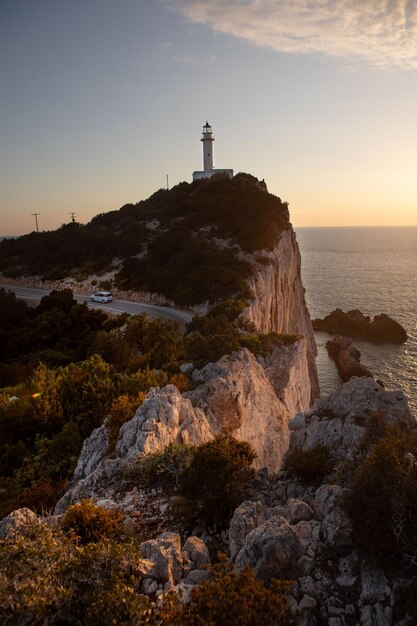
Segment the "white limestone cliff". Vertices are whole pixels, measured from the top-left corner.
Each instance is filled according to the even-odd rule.
[[[269,358],[258,361],[246,348],[194,372],[194,377],[201,382],[196,389],[182,395],[174,385],[151,389],[143,403],[132,418],[121,427],[116,447],[116,459],[106,458],[107,440],[105,425],[95,430],[85,442],[76,468],[72,487],[57,505],[57,511],[62,512],[68,505],[85,497],[102,496],[110,483],[125,464],[136,458],[152,452],[162,451],[169,443],[181,443],[198,445],[213,438],[218,434],[227,433],[251,444],[257,456],[253,465],[258,469],[265,467],[272,473],[279,469],[289,441],[288,423],[294,413],[308,406],[311,392],[307,370],[306,343],[303,338],[289,345],[278,346]],[[272,365],[280,362],[282,367]]]
[[[281,233],[280,238],[273,251],[263,250],[256,255],[257,261],[252,257],[254,268],[254,275],[248,280],[248,285],[253,295],[253,299],[243,314],[249,321],[253,322],[257,329],[263,332],[273,331],[285,334],[298,334],[305,337],[308,346],[307,353],[311,386],[311,403],[319,396],[319,385],[315,360],[317,353],[317,349],[312,326],[304,295],[304,290],[301,278],[301,258],[295,234],[291,227]],[[258,262],[261,257],[264,262]]]

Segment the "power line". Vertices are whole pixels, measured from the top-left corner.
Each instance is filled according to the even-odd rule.
[[[39,232],[38,224],[38,220],[37,217],[41,214],[39,213],[31,213],[31,215],[35,217],[36,227],[36,231]]]

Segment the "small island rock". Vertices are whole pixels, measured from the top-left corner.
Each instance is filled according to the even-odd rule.
[[[407,340],[407,334],[404,328],[396,321],[385,314],[375,316],[373,321],[358,310],[352,310],[345,313],[340,309],[336,309],[322,319],[318,318],[312,321],[314,330],[326,331],[332,334],[338,334],[359,337],[375,342],[390,342],[401,343]]]

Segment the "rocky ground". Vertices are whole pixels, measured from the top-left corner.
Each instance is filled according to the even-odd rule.
[[[337,472],[315,486],[305,486],[298,479],[289,478],[285,469],[273,474],[261,468],[246,495],[247,499],[235,510],[229,529],[219,536],[238,570],[248,563],[266,584],[274,577],[292,579],[291,603],[299,626],[317,626],[323,624],[334,626],[398,626],[412,622],[394,622],[395,591],[402,583],[401,577],[388,577],[380,566],[363,558],[353,546],[351,524],[342,507],[342,500],[345,489],[343,482],[334,480]],[[190,590],[208,576],[205,566],[210,560],[208,547],[218,536],[207,528],[196,526],[191,533],[184,533],[178,526],[172,513],[176,492],[167,492],[163,487],[150,489],[132,488],[114,468],[106,477],[105,472],[100,475],[100,480],[90,484],[90,497],[96,497],[98,505],[119,510],[124,514],[124,533],[142,538],[143,572],[142,591],[154,598],[170,589],[182,590],[185,600]],[[312,449],[318,442],[331,451],[335,465],[352,456],[365,431],[365,424],[369,415],[376,411],[382,413],[388,423],[402,424],[411,429],[417,426],[409,410],[407,400],[401,391],[389,392],[370,378],[355,378],[305,412],[297,414],[289,423],[290,435],[290,451],[296,448]],[[19,525],[34,522],[34,514],[24,509],[10,515],[0,524],[0,537],[15,532]],[[112,464],[120,463],[120,459],[113,459]]]

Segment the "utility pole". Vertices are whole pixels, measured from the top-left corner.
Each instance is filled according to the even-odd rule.
[[[75,214],[76,216],[75,212],[70,212],[69,215],[70,213],[71,220],[74,224],[75,222]]]
[[[36,227],[36,231],[39,232],[38,224],[38,220],[37,217],[41,214],[39,213],[32,213],[31,215],[35,217]]]
[[[168,174],[166,174],[166,180],[167,186],[167,190],[169,190],[169,183]]]

